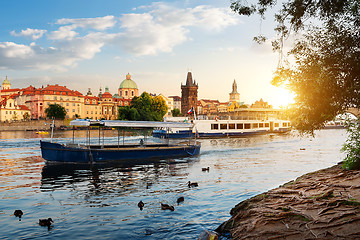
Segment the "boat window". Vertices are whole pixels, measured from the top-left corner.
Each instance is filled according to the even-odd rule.
[[[269,128],[269,123],[265,123],[265,127],[268,128]]]
[[[283,127],[287,127],[287,123],[285,122],[283,122],[282,125]]]
[[[235,124],[234,123],[230,123],[229,125],[229,129],[235,129]]]
[[[245,129],[251,129],[251,125],[252,124],[248,123],[243,124],[245,125]]]
[[[279,127],[279,123],[275,123],[275,127]]]
[[[263,128],[264,127],[264,123],[259,123],[259,128]]]
[[[237,124],[237,129],[243,129],[244,127],[242,123],[241,124]]]
[[[258,123],[253,123],[252,126],[252,128],[258,128]]]
[[[227,124],[220,124],[220,129],[227,129]]]
[[[211,128],[212,130],[219,129],[218,126],[218,124],[211,124]]]

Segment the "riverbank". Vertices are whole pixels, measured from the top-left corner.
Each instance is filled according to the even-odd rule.
[[[360,170],[343,170],[340,164],[329,168],[306,174],[277,188],[243,201],[235,206],[230,212],[232,217],[217,228],[216,231],[223,234],[231,234],[231,239],[343,239],[360,239]]]
[[[50,130],[50,123],[52,123],[52,120],[31,120],[27,121],[21,121],[8,123],[2,122],[0,124],[0,131],[39,131],[45,131]],[[68,126],[69,124],[69,120],[55,120],[55,126]]]

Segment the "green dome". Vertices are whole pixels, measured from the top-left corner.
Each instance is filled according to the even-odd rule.
[[[126,79],[122,81],[119,87],[119,89],[137,89],[137,85],[132,79],[131,81],[131,77],[130,74],[127,74],[126,77]]]
[[[9,80],[7,78],[6,76],[6,78],[3,82],[3,86],[5,84],[10,84]]]

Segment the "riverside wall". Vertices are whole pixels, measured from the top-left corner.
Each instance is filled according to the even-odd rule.
[[[0,125],[0,131],[41,131],[39,130],[44,131],[50,130],[50,123],[52,123],[52,120],[32,120],[28,121],[16,122],[7,123],[1,122]],[[55,120],[55,126],[58,127],[63,125],[68,126],[69,124],[69,120]]]

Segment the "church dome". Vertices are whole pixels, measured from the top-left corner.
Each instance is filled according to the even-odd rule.
[[[7,75],[6,78],[3,82],[3,86],[5,84],[10,84],[9,80],[7,79]]]
[[[136,85],[135,81],[131,80],[131,76],[132,75],[128,74],[126,75],[126,79],[122,81],[119,87],[119,89],[137,89],[137,83]]]

